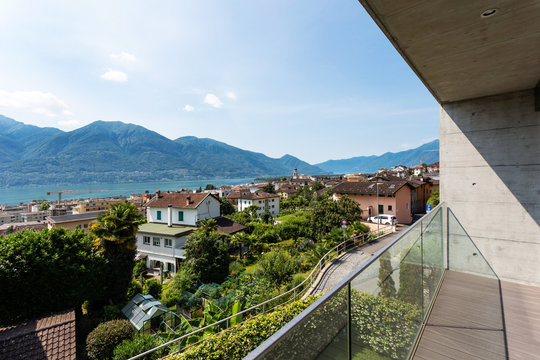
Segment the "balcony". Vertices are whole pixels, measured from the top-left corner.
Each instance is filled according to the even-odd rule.
[[[540,357],[540,288],[502,281],[497,276],[449,208],[441,204],[369,260],[251,353],[245,359],[368,359],[372,360],[401,359],[532,359]]]

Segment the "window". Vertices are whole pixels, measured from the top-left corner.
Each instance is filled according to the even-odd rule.
[[[384,205],[379,205],[378,210],[379,214],[383,214],[384,212]]]
[[[183,211],[178,211],[178,221],[182,221],[184,220],[184,216]]]
[[[160,238],[156,237],[154,237],[153,240],[153,245],[156,246],[160,246]]]
[[[83,226],[85,229],[88,228],[88,224],[84,224]]]
[[[406,203],[406,209],[409,210],[409,203]]]
[[[161,220],[161,212],[159,209],[156,213],[156,216],[157,220]]]
[[[392,205],[388,205],[388,211],[392,211]]]
[[[171,248],[172,246],[172,239],[165,239],[164,247],[165,246],[167,248]]]
[[[146,245],[150,245],[150,237],[146,236],[143,236],[143,244]]]
[[[270,206],[273,208],[274,208],[274,205]]]

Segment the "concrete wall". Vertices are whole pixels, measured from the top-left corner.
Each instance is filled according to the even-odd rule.
[[[536,285],[540,284],[540,112],[534,112],[534,90],[530,90],[446,104],[441,107],[440,130],[441,200],[446,202],[501,279]]]

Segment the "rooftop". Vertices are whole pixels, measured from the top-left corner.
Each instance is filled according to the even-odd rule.
[[[56,216],[50,216],[46,218],[50,220],[50,221],[57,224],[60,223],[85,220],[92,220],[97,218],[102,211],[90,211],[85,213],[79,214],[62,215]]]
[[[359,194],[363,195],[367,194],[372,195],[376,195],[378,191],[379,195],[391,195],[395,194],[398,190],[407,185],[410,186],[407,181],[403,180],[397,181],[385,181],[379,182],[378,189],[376,182],[363,181],[355,182],[343,182],[335,186],[331,191],[337,194]]]
[[[188,209],[193,209],[198,207],[202,201],[203,201],[208,197],[213,195],[206,193],[185,193],[173,192],[171,193],[163,192],[158,195],[153,197],[146,205],[148,207],[168,207],[168,205],[172,205],[173,208]]]
[[[27,360],[58,359],[76,359],[76,344],[75,311],[71,310],[55,314],[51,316],[25,322],[17,325],[4,328],[0,328],[0,359],[23,359]]]
[[[189,234],[196,229],[196,227],[190,226],[172,225],[170,228],[167,224],[153,223],[146,223],[139,226],[138,232],[145,233],[160,235],[170,236],[174,237],[178,237]]]

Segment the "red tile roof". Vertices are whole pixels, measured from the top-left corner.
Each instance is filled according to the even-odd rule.
[[[214,196],[208,193],[187,193],[171,192],[173,193],[162,192],[159,196],[155,196],[145,205],[148,207],[168,207],[169,203],[174,208],[186,209],[189,208],[197,208],[201,202],[209,196]]]
[[[341,194],[364,194],[377,195],[377,186],[375,182],[364,181],[356,182],[347,182],[347,181],[339,184],[332,188],[332,193]],[[379,182],[378,189],[378,193],[381,195],[392,195],[404,186],[412,186],[405,180],[400,181],[389,181]]]
[[[47,317],[29,321],[17,325],[4,328],[0,328],[0,359],[23,359],[27,360],[58,359],[76,360],[76,339],[75,310],[70,310]]]
[[[239,197],[240,199],[255,200],[263,199],[280,197],[279,194],[272,194],[264,192],[258,191],[260,192],[245,194],[243,194]]]

